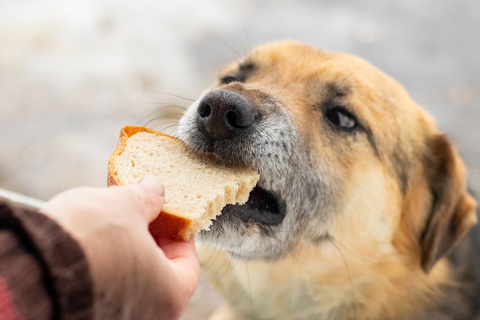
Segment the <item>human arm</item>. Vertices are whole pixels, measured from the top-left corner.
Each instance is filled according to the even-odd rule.
[[[81,188],[65,192],[52,199],[42,211],[49,219],[43,215],[37,214],[51,221],[55,220],[70,237],[77,243],[84,253],[92,280],[93,301],[92,316],[96,319],[178,319],[195,289],[198,279],[199,267],[196,259],[193,239],[187,242],[159,240],[160,250],[148,231],[148,223],[153,220],[160,211],[163,201],[163,187],[150,179],[146,179],[139,184],[121,187],[113,187],[106,189]]]

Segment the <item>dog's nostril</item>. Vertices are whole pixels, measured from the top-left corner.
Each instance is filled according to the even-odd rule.
[[[209,117],[211,114],[211,106],[207,104],[205,104],[202,108],[199,113],[200,117],[205,118]]]
[[[230,111],[226,114],[226,118],[225,119],[228,125],[234,128],[238,128],[242,127],[237,123],[237,115],[234,111]]]

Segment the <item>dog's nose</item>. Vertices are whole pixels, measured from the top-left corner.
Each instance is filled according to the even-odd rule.
[[[209,93],[201,100],[197,109],[197,124],[200,130],[211,140],[222,140],[229,139],[246,131],[251,127],[255,120],[256,116],[256,110],[246,97],[238,93],[228,90],[217,90]]]

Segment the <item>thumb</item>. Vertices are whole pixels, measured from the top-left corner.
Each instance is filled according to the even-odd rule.
[[[149,223],[156,219],[161,211],[165,198],[165,190],[163,185],[156,179],[151,177],[144,178],[138,185],[131,185],[134,187],[143,189],[143,193],[145,198],[146,210],[145,214],[146,214]]]

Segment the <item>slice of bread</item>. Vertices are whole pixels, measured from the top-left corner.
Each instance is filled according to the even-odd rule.
[[[207,229],[215,217],[220,214],[223,207],[228,204],[245,203],[248,199],[250,192],[255,186],[260,176],[249,168],[227,165],[217,162],[213,157],[196,155],[179,139],[148,128],[135,126],[126,126],[121,130],[120,137],[116,150],[110,155],[108,166],[108,185],[127,185],[138,181],[148,176],[153,176],[160,180],[165,186],[165,201],[161,212],[157,219],[150,224],[149,229],[151,233],[158,236],[186,240],[192,235],[197,234],[200,230]]]

